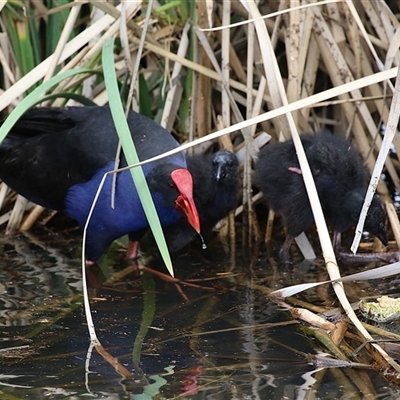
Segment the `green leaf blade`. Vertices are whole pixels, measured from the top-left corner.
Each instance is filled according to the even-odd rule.
[[[139,160],[132,138],[120,98],[114,64],[114,58],[113,49],[114,39],[108,39],[103,46],[103,55],[102,57],[105,83],[109,98],[109,102],[110,108],[116,127],[117,132],[121,142],[125,157],[129,165],[136,164]],[[130,169],[130,171],[146,216],[165,264],[171,276],[174,276],[172,263],[159,218],[141,166]]]

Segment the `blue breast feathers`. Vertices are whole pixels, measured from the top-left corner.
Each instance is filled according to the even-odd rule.
[[[130,171],[123,171],[117,175],[114,204],[112,208],[112,196],[113,174],[107,176],[97,201],[88,226],[87,235],[89,240],[86,250],[87,257],[96,258],[97,248],[107,247],[114,240],[124,235],[132,233],[136,236],[142,236],[149,227],[138,193],[132,179]],[[65,201],[65,209],[68,215],[75,219],[84,227],[101,181],[105,173],[114,169],[114,162],[110,162],[96,173],[89,181],[72,186],[68,191]],[[161,194],[155,192],[153,199],[161,224],[167,226],[177,221],[181,215],[177,210],[164,207]],[[146,176],[153,166],[151,163],[142,167]]]

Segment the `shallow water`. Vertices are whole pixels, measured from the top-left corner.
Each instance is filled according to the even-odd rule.
[[[362,398],[363,394],[352,382],[345,386],[337,371],[346,375],[346,369],[318,369],[307,361],[307,354],[316,354],[316,341],[306,335],[287,310],[268,299],[263,288],[276,288],[319,278],[324,272],[323,266],[304,263],[288,271],[283,270],[276,261],[261,254],[254,259],[242,255],[233,262],[218,248],[195,254],[182,254],[174,259],[175,275],[200,287],[193,287],[168,283],[150,274],[130,274],[120,279],[114,273],[124,269],[123,250],[115,246],[98,267],[88,270],[92,312],[98,339],[111,359],[90,348],[81,292],[80,239],[78,235],[48,235],[3,238],[1,242],[0,293],[0,398],[59,399],[65,398],[134,399],[169,399],[179,397],[195,399],[239,399]],[[400,391],[371,370],[355,370],[366,380],[371,380],[375,391],[370,398],[392,398],[400,395]],[[165,273],[161,260],[146,258],[146,264]],[[319,301],[320,293],[311,291],[302,296],[309,301]],[[332,292],[326,287],[327,302]]]

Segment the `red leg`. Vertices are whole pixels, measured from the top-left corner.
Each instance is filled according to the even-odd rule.
[[[129,241],[126,257],[128,258],[126,259],[134,260],[138,258],[139,246],[139,241]]]

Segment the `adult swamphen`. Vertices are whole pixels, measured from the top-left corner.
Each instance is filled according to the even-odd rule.
[[[37,108],[30,110],[18,121],[0,147],[0,178],[17,192],[34,202],[48,208],[65,211],[68,215],[84,225],[100,182],[105,172],[113,170],[117,151],[118,139],[109,107],[97,107]],[[117,174],[114,209],[111,205],[112,189],[112,175],[108,176],[94,210],[87,232],[86,255],[88,261],[95,262],[114,240],[129,233],[130,245],[129,256],[136,257],[139,241],[149,227],[129,170]],[[179,220],[182,213],[195,231],[200,232],[198,213],[193,199],[191,174],[187,171],[185,155],[181,152],[166,158],[144,165],[143,168],[162,226],[169,226]],[[145,160],[177,147],[178,144],[169,132],[149,118],[131,111],[128,117],[128,123],[137,152],[140,160]],[[120,165],[127,165],[123,157]]]
[[[197,155],[187,157],[187,166],[193,178],[193,193],[195,202],[199,215],[201,226],[201,232],[203,237],[207,238],[216,224],[225,217],[235,208],[237,201],[239,165],[238,160],[235,154],[226,150],[221,150],[209,156]],[[168,246],[171,252],[177,252],[195,239],[196,233],[192,227],[182,217],[178,222],[168,227],[164,228],[164,231]]]
[[[346,139],[331,134],[326,132],[301,135],[301,139],[315,182],[322,208],[334,231],[334,238],[333,242],[339,256],[345,259],[347,254],[340,251],[341,233],[351,226],[357,223],[368,185],[368,174],[361,157],[352,147]],[[279,212],[283,217],[286,228],[287,237],[280,253],[281,257],[285,262],[289,262],[289,250],[293,239],[313,224],[314,220],[293,142],[293,140],[264,147],[260,152],[258,160],[255,165],[255,180],[271,208]],[[377,236],[383,244],[387,246],[387,240],[385,232],[385,215],[378,195],[374,195],[364,226],[365,230]],[[370,258],[379,259],[385,256],[375,255]]]

